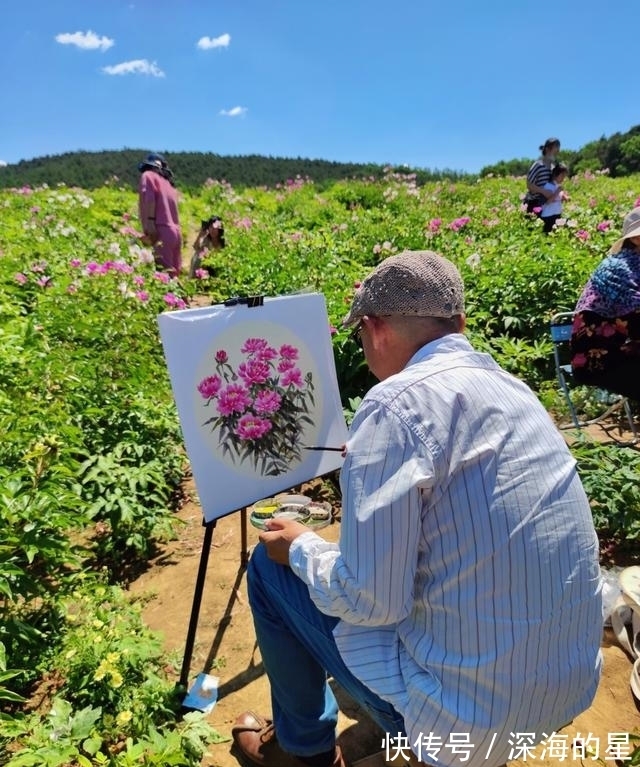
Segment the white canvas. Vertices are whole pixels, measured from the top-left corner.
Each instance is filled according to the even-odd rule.
[[[346,441],[347,431],[340,401],[325,302],[321,293],[265,298],[263,306],[251,308],[244,304],[232,306],[219,305],[164,313],[157,318],[186,448],[206,522],[340,467],[343,460],[339,452],[304,450],[305,446],[341,446]]]

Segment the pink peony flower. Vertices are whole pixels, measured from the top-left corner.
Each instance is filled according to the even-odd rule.
[[[270,371],[270,367],[268,363],[258,358],[251,358],[245,363],[241,363],[238,368],[238,374],[248,386],[254,384],[261,384],[266,382],[269,376]]]
[[[26,284],[28,281],[28,277],[23,273],[16,273],[14,278],[16,282],[17,282],[22,285]]]
[[[248,390],[242,385],[238,384],[231,384],[220,392],[219,391],[217,408],[219,413],[225,417],[234,413],[244,413],[251,403],[251,401]]]
[[[71,267],[76,268],[80,267],[82,264],[81,260],[77,258],[74,258],[69,261]]]
[[[442,222],[441,218],[434,218],[428,223],[427,228],[429,232],[436,233],[438,232],[441,226]]]
[[[285,359],[280,361],[277,367],[277,371],[280,373],[283,373],[295,367],[295,362],[292,360]]]
[[[469,217],[461,217],[456,219],[449,224],[449,228],[454,231],[458,231],[469,223],[470,219]]]
[[[299,355],[298,349],[292,345],[284,344],[279,349],[280,358],[288,360],[297,360]]]
[[[264,419],[254,415],[247,414],[241,417],[234,432],[240,439],[251,441],[258,440],[272,429],[272,423],[268,419]]]
[[[68,287],[67,289],[67,293],[72,294],[76,293],[78,289],[78,287],[75,283],[71,283]]]
[[[598,222],[597,229],[599,231],[604,232],[609,230],[612,224],[611,220],[606,220],[599,223]]]
[[[294,367],[284,372],[281,377],[280,382],[282,386],[294,386],[298,388],[303,388],[304,384],[302,377],[301,371],[297,368]]]
[[[200,268],[195,270],[195,277],[198,279],[204,280],[209,278],[209,272],[205,269]]]
[[[172,292],[167,292],[163,297],[163,301],[169,306],[177,306],[180,299]]]
[[[204,399],[210,399],[216,397],[221,387],[221,381],[220,376],[210,376],[204,379],[198,384],[197,388]]]
[[[153,276],[159,281],[164,284],[168,284],[170,280],[170,276],[167,273],[163,272],[155,272]]]
[[[144,303],[148,301],[150,297],[149,293],[147,291],[141,290],[136,292],[135,291],[134,295],[137,299]]]
[[[578,230],[576,233],[576,237],[583,241],[587,241],[590,237],[590,235],[588,231],[584,230]]]
[[[272,414],[276,412],[280,409],[282,400],[281,396],[276,391],[264,390],[259,392],[254,401],[253,406],[253,410],[258,413],[267,414]]]
[[[124,226],[119,229],[119,232],[123,235],[128,236],[132,236],[140,239],[143,235],[143,233],[138,231],[134,228],[130,226]]]
[[[334,326],[332,325],[329,326],[330,334],[332,336],[338,333],[338,329]]]
[[[248,338],[243,345],[240,350],[243,353],[251,356],[264,349],[269,345],[265,339],[255,338]]]
[[[225,350],[220,349],[216,352],[215,357],[216,362],[220,364],[225,364],[228,360],[228,355]]]
[[[275,359],[278,355],[278,352],[272,346],[267,346],[256,353],[256,358],[262,361],[267,361]]]
[[[542,207],[541,206],[537,206],[532,209],[532,212],[537,215],[541,213],[542,209]]]
[[[145,278],[141,275],[137,275],[133,277],[133,283],[138,286],[142,286],[145,282]]]

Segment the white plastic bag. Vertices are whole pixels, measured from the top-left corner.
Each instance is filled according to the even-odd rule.
[[[603,613],[602,614],[604,626],[611,626],[611,615],[614,609],[618,610],[622,623],[626,624],[631,624],[632,614],[631,608],[626,605],[621,605],[622,592],[619,582],[619,573],[623,568],[619,567],[615,567],[609,570],[601,568],[602,594]]]

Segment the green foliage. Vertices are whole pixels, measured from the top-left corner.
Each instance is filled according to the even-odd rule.
[[[577,468],[590,501],[595,525],[600,532],[608,537],[622,539],[636,539],[640,537],[640,488],[637,480],[640,469],[640,454],[634,449],[584,441],[574,443],[570,448],[577,461]]]
[[[492,354],[502,366],[534,387],[551,411],[562,407],[553,368],[547,322],[555,312],[572,309],[586,279],[614,239],[623,216],[637,198],[637,177],[610,179],[605,174],[577,173],[566,185],[565,224],[544,237],[538,222],[522,213],[523,179],[429,180],[417,173],[386,169],[362,179],[318,185],[296,177],[279,187],[241,190],[218,180],[182,193],[180,206],[186,234],[213,211],[224,219],[227,247],[208,256],[201,280],[171,279],[157,271],[135,233],[136,192],[109,184],[90,192],[64,187],[1,191],[0,248],[3,260],[0,287],[0,521],[0,697],[4,707],[0,720],[0,756],[30,764],[126,765],[131,764],[195,764],[210,733],[196,720],[177,722],[175,693],[164,677],[158,640],[143,630],[139,618],[116,591],[92,579],[91,569],[104,565],[107,583],[123,578],[123,559],[149,556],[155,540],[171,535],[172,513],[185,462],[180,431],[157,328],[157,313],[186,305],[197,292],[216,302],[234,295],[276,295],[309,290],[324,293],[344,414],[350,422],[363,394],[375,383],[362,354],[341,324],[358,282],[383,258],[406,249],[435,249],[456,263],[465,277],[469,334],[476,347]],[[610,536],[638,538],[637,464],[634,452],[578,443],[574,448],[598,528]],[[45,670],[60,684],[53,717],[19,716],[20,696],[26,697]],[[627,136],[618,149],[629,161],[637,143]],[[134,169],[141,153],[134,151],[127,159]],[[587,413],[592,404],[587,396],[581,406]]]
[[[198,767],[206,753],[207,744],[223,741],[199,712],[190,712],[174,727],[152,727],[140,738],[127,737],[116,744],[117,748],[110,750],[105,748],[104,739],[99,730],[101,710],[89,708],[75,711],[66,700],[57,697],[48,716],[41,721],[32,716],[24,733],[23,744],[19,751],[5,762],[5,767],[66,767],[73,764],[83,767],[166,767],[173,765],[180,767]]]
[[[188,714],[182,722],[174,723],[180,704],[176,688],[166,679],[164,658],[158,636],[151,633],[142,623],[139,607],[131,603],[120,589],[89,578],[59,604],[66,618],[61,645],[47,654],[47,664],[64,679],[47,715],[36,714],[12,720],[9,727],[0,727],[0,736],[4,736],[6,753],[13,754],[5,764],[15,767],[42,765],[54,767],[70,764],[119,766],[133,764],[158,765],[199,765],[208,744],[222,739],[198,714]]]
[[[106,524],[100,526],[96,542],[100,559],[122,557],[131,548],[136,555],[150,555],[153,540],[165,540],[171,535],[173,528],[172,519],[166,515],[170,499],[170,488],[166,480],[166,467],[158,457],[147,459],[148,446],[137,443],[124,441],[118,443],[112,451],[92,456],[82,464],[79,471],[83,498],[89,503],[87,513],[90,518]]]

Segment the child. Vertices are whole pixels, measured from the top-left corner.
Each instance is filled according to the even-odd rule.
[[[211,250],[218,250],[225,247],[224,231],[222,220],[217,216],[214,216],[201,222],[201,227],[193,246],[194,252],[191,261],[190,270],[189,274],[191,278],[195,277],[196,270],[200,268],[202,256]]]
[[[551,232],[555,223],[562,213],[562,202],[564,198],[564,193],[561,186],[568,174],[568,169],[566,165],[559,163],[552,169],[550,181],[544,184],[543,188],[554,193],[541,208],[540,217],[544,224],[543,232],[547,234]]]

